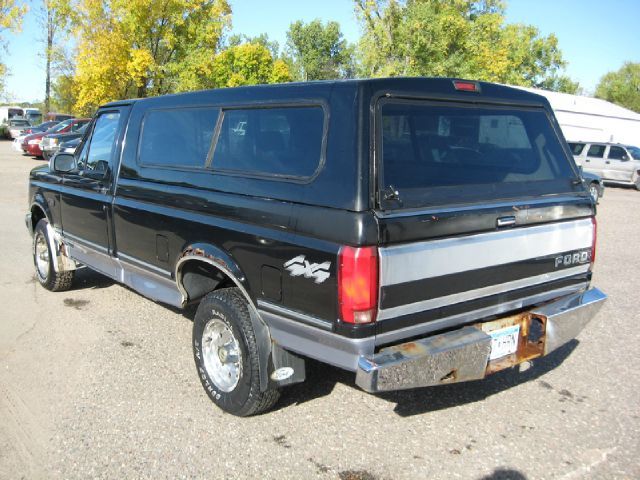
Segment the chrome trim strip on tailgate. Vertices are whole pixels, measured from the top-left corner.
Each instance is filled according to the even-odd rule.
[[[580,274],[585,273],[590,269],[588,264],[578,266],[540,275],[509,282],[467,291],[437,298],[391,308],[380,310],[377,319],[381,321],[388,319],[454,304],[474,299],[518,289],[519,288],[536,285]]]
[[[592,224],[590,218],[574,221],[550,224],[437,240],[380,248],[380,285],[385,286],[433,277],[547,256],[551,254],[589,248],[592,242]]]

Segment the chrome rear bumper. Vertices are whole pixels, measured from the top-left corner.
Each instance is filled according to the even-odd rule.
[[[521,324],[521,336],[518,352],[503,358],[490,361],[491,337],[478,326],[471,326],[418,340],[385,348],[373,355],[360,357],[356,374],[356,384],[369,393],[429,386],[481,379],[488,374],[547,354],[576,337],[601,307],[607,296],[596,287],[581,293],[569,295],[511,318],[511,322]],[[542,325],[542,335],[534,338],[532,334],[527,337],[531,325],[534,321]]]

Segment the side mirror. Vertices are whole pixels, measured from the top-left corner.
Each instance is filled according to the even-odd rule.
[[[622,161],[626,161],[630,159],[629,158],[627,154],[624,154],[621,158]]]
[[[74,155],[67,153],[58,153],[53,157],[51,161],[52,165],[50,165],[51,169],[56,172],[65,173],[72,171],[76,166],[76,161]]]

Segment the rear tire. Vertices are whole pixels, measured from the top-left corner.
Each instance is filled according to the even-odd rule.
[[[33,254],[36,277],[41,285],[45,288],[51,291],[65,291],[70,289],[73,281],[74,271],[60,272],[56,272],[53,263],[54,255],[52,254],[48,240],[47,231],[48,221],[42,218],[37,224],[34,231],[33,240]]]
[[[255,333],[251,321],[247,303],[238,288],[228,288],[215,291],[205,296],[199,304],[194,321],[192,341],[194,356],[198,375],[205,390],[212,401],[224,411],[237,416],[249,416],[263,412],[271,408],[278,400],[280,393],[276,388],[270,387],[264,392],[260,392],[259,357]]]

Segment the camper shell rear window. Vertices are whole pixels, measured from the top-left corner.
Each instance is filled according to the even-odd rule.
[[[575,192],[577,174],[561,143],[545,110],[541,108],[434,102],[410,100],[384,99],[378,102],[377,131],[378,180],[380,205],[384,209],[411,208],[522,197],[532,194],[539,195]]]

